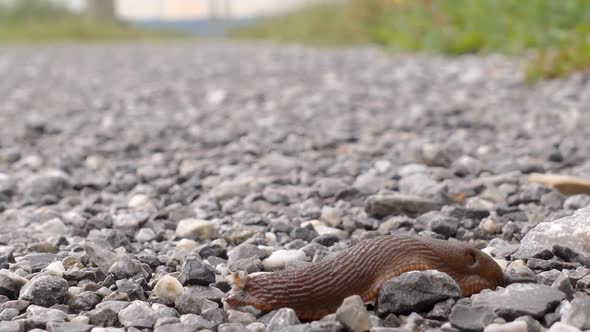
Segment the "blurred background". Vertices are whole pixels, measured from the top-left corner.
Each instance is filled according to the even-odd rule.
[[[304,0],[0,0],[0,43],[40,43],[70,41],[84,42],[122,40],[160,41],[199,38],[226,38],[300,43],[318,46],[342,46],[377,45],[391,51],[406,52],[424,52],[457,55],[469,53],[495,53],[522,56],[527,60],[524,69],[530,82],[564,76],[590,68],[590,1],[584,0]]]

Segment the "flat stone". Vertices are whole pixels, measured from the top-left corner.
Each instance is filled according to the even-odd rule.
[[[91,331],[94,327],[93,325],[76,323],[72,322],[48,322],[47,325],[47,331],[50,332],[87,332]]]
[[[529,315],[535,318],[542,318],[544,314],[549,312],[556,308],[561,301],[565,299],[565,294],[557,289],[545,285],[531,284],[511,284],[505,288],[497,291],[484,291],[471,297],[473,306],[481,306],[490,308],[494,310],[498,316],[510,320],[514,319],[520,316]]]
[[[446,274],[435,270],[427,271],[416,271],[405,273],[384,283],[379,293],[376,305],[378,315],[384,316],[390,313],[401,314],[406,314],[414,311],[420,312],[429,310],[437,303],[451,298],[456,299],[462,297],[460,289],[456,282]]]
[[[426,212],[439,209],[441,205],[432,199],[415,196],[399,194],[391,194],[389,195],[378,195],[370,196],[365,203],[365,211],[372,217],[380,218],[392,215],[406,215],[412,217],[416,217]]]
[[[499,324],[495,323],[489,325],[484,328],[483,332],[529,332],[529,330],[526,322],[522,321],[514,321],[509,323]]]
[[[461,304],[456,304],[452,309],[449,318],[450,323],[455,327],[460,329],[461,331],[472,332],[480,332],[495,319],[498,317],[491,308],[483,307],[472,307]]]
[[[533,173],[528,178],[529,182],[540,183],[548,187],[556,190],[562,193],[567,195],[586,194],[590,194],[590,180],[577,177],[554,174],[545,174]]]
[[[556,322],[546,331],[549,332],[581,332],[583,331],[573,326],[560,322]]]

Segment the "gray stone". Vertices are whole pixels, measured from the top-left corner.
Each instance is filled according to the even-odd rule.
[[[563,323],[576,327],[582,330],[590,329],[590,297],[586,296],[585,297],[575,298],[563,313],[561,319]]]
[[[560,273],[555,280],[551,285],[551,287],[555,288],[561,291],[566,295],[566,299],[571,300],[572,300],[574,292],[574,290],[569,278],[565,274],[561,273]]]
[[[0,331],[7,332],[20,332],[25,331],[25,321],[23,320],[18,320],[14,321],[0,321]]]
[[[67,304],[71,313],[78,313],[82,311],[89,311],[93,309],[101,300],[99,296],[95,293],[91,291],[85,291],[75,296],[69,300]]]
[[[557,289],[545,285],[531,284],[512,284],[503,289],[496,291],[484,291],[471,297],[473,306],[482,306],[491,308],[501,317],[507,319],[514,319],[520,316],[529,315],[535,318],[541,318],[544,314],[554,310],[561,301],[565,299],[565,294]]]
[[[438,210],[442,205],[431,199],[414,196],[398,194],[391,194],[389,195],[378,195],[370,196],[365,203],[365,211],[371,216],[378,218],[385,217],[391,215],[407,215],[413,217],[415,217],[432,210]]]
[[[41,276],[32,279],[21,288],[19,299],[28,301],[33,304],[45,307],[49,307],[55,304],[63,303],[69,286],[65,279],[53,276]]]
[[[20,312],[17,310],[13,308],[7,308],[0,311],[0,321],[8,321],[15,317],[19,315]]]
[[[415,311],[421,312],[429,310],[438,302],[446,300],[450,298],[456,299],[461,297],[461,290],[455,281],[446,274],[438,271],[430,270],[428,271],[416,271],[405,273],[384,283],[379,293],[376,305],[378,314],[382,316],[390,313],[401,314],[406,314]]]
[[[515,256],[519,258],[529,258],[536,252],[543,249],[551,249],[554,244],[558,243],[586,255],[590,255],[590,207],[578,210],[573,215],[549,222],[542,222],[529,231],[521,241],[521,245]]]
[[[112,252],[100,245],[96,243],[92,242],[86,242],[84,245],[84,249],[88,256],[90,261],[91,262],[100,268],[103,272],[107,272],[113,264],[117,260],[117,256]]]
[[[57,255],[52,253],[31,253],[24,256],[24,260],[30,261],[31,268],[33,272],[38,272],[45,268],[51,263],[58,260]]]
[[[176,309],[182,314],[193,314],[200,315],[204,311],[213,308],[217,308],[218,304],[210,300],[205,297],[201,288],[193,287],[185,287],[183,293],[175,299],[175,303]]]
[[[219,325],[217,331],[220,332],[252,332],[243,325],[238,323],[237,323],[224,323]]]
[[[267,325],[267,329],[270,331],[278,331],[283,329],[289,326],[300,324],[300,322],[294,310],[289,308],[282,308],[277,311]]]
[[[71,322],[49,322],[47,325],[47,331],[50,332],[88,332],[92,330],[94,326],[90,325]]]
[[[118,321],[118,317],[117,313],[110,308],[103,307],[101,308],[96,308],[85,313],[84,315],[89,318],[89,323],[96,326],[112,326]]]
[[[472,307],[461,304],[456,304],[452,309],[449,318],[450,323],[455,327],[460,329],[461,331],[470,332],[477,332],[481,331],[489,324],[498,317],[491,308],[483,307]]]
[[[311,322],[309,329],[309,332],[341,332],[345,330],[343,325],[340,322],[336,321],[323,321],[319,320],[321,321],[315,321]]]
[[[152,328],[158,318],[157,316],[147,303],[139,301],[133,301],[130,305],[118,312],[118,317],[119,321],[123,326],[127,327],[148,328]]]
[[[6,274],[0,274],[0,295],[4,295],[10,298],[14,298],[18,295],[21,288],[23,284],[16,278],[10,276]]]
[[[40,199],[48,195],[59,197],[63,194],[64,191],[70,187],[70,181],[67,175],[60,171],[51,171],[46,173],[32,176],[23,183],[21,190],[24,195],[34,200]]]
[[[44,325],[50,322],[65,322],[67,318],[66,313],[60,310],[47,308],[35,305],[30,305],[27,309],[27,319],[31,321],[36,325]]]
[[[131,258],[127,255],[122,255],[117,261],[112,264],[107,273],[113,274],[116,279],[122,279],[136,277],[140,277],[146,279],[149,277],[149,274],[144,268],[140,261]]]
[[[590,195],[578,194],[579,195],[574,195],[567,197],[564,203],[563,207],[566,209],[572,210],[576,210],[584,208],[588,206],[590,206]]]

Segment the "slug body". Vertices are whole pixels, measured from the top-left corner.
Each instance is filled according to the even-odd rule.
[[[464,297],[503,284],[503,274],[501,268],[491,257],[477,249],[463,243],[409,236],[393,236],[389,235],[375,238],[361,242],[322,261],[302,268],[252,276],[240,287],[234,287],[224,300],[232,307],[251,305],[263,311],[271,311],[275,309],[286,307],[294,309],[299,318],[308,320],[319,319],[328,314],[335,312],[345,298],[352,295],[360,295],[364,302],[374,302],[381,287],[386,281],[405,272],[421,270],[436,270],[446,273],[459,284]]]

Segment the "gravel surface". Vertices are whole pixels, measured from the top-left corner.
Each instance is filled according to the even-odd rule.
[[[590,178],[590,86],[588,74],[531,86],[522,83],[520,62],[498,56],[449,58],[425,56],[389,56],[372,49],[315,50],[292,46],[208,43],[200,44],[120,45],[1,48],[0,57],[0,331],[9,331],[263,331],[431,331],[590,331],[590,207],[590,195],[567,195],[528,180],[529,173],[558,173]],[[423,272],[397,278],[378,296],[386,303],[363,307],[359,297],[348,298],[337,312],[317,322],[300,321],[291,308],[269,313],[224,307],[222,298],[231,287],[231,271],[259,272],[301,267],[368,237],[396,232],[469,242],[494,256],[515,284],[463,298],[457,295],[433,296],[455,286],[449,277],[443,284],[439,273]],[[414,280],[446,288],[420,294],[422,287],[405,292]]]

